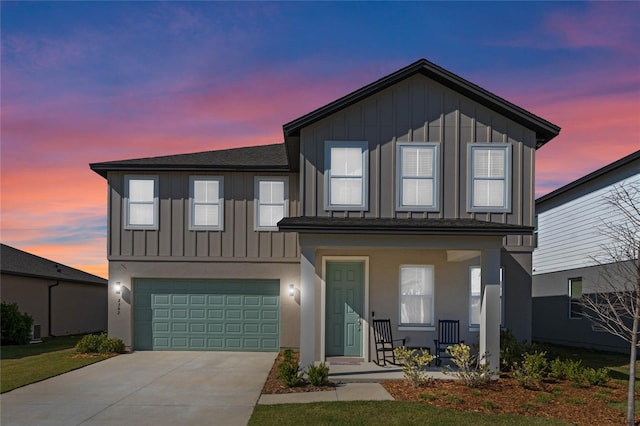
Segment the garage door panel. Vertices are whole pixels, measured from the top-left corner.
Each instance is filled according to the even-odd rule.
[[[134,328],[136,349],[178,350],[279,351],[279,282],[275,280],[250,281],[246,280],[155,280],[144,279],[134,281]]]

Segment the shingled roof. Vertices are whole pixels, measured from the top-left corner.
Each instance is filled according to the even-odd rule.
[[[175,170],[196,171],[209,171],[214,170],[218,171],[231,170],[256,171],[289,171],[284,143],[276,144],[191,153],[107,162],[89,164],[90,168],[105,178],[107,171]]]
[[[0,248],[0,272],[4,274],[38,278],[61,281],[100,285],[107,285],[107,280],[85,272],[29,253],[1,243]]]

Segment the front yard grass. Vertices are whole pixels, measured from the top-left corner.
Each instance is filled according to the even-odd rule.
[[[461,425],[467,424],[480,425],[567,425],[569,424],[556,419],[502,414],[486,414],[457,411],[435,407],[425,404],[402,401],[341,401],[332,402],[301,404],[257,405],[250,420],[248,425],[331,425],[336,424],[348,426],[357,425]]]
[[[82,336],[66,336],[60,337],[45,338],[42,343],[35,344],[3,346],[0,349],[0,393],[2,393],[76,369],[111,357],[114,354],[96,354],[91,356],[76,354],[74,347]]]

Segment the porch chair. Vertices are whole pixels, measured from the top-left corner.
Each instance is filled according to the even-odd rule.
[[[438,339],[434,339],[435,349],[435,360],[436,366],[440,366],[443,358],[452,358],[445,350],[450,346],[464,342],[459,340],[459,320],[438,320]]]
[[[381,366],[380,362],[382,361],[382,365],[386,366],[387,360],[394,365],[398,365],[395,358],[394,349],[405,345],[405,339],[393,339],[392,337],[391,324],[390,319],[374,319],[372,322],[373,327],[376,353],[376,364]],[[401,342],[401,345],[395,345],[394,342]]]

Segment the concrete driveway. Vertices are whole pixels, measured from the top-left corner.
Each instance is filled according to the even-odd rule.
[[[2,426],[19,425],[137,425],[246,425],[251,415],[269,371],[277,353],[195,352],[136,352],[119,356],[65,374],[0,395],[1,414],[0,418]]]

